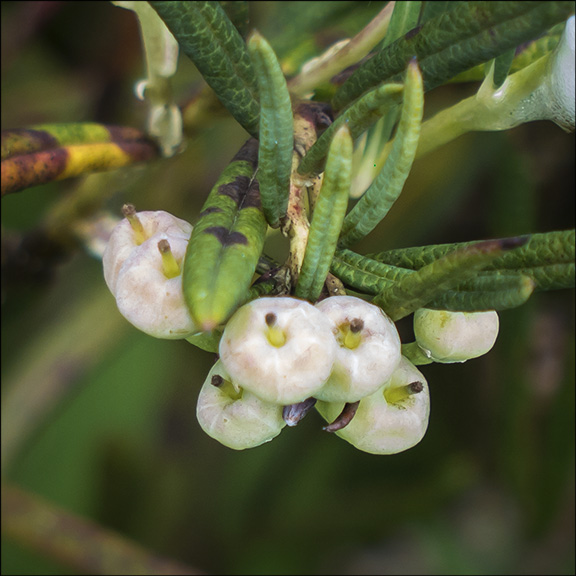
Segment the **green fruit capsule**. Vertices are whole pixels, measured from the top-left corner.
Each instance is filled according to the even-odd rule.
[[[199,394],[196,413],[199,424],[207,434],[222,444],[235,450],[242,450],[256,447],[271,440],[280,434],[285,425],[282,415],[283,409],[281,405],[267,402],[236,385],[231,379],[222,362],[218,361],[210,371]]]
[[[478,357],[490,351],[494,345],[499,331],[499,321],[498,314],[494,311],[488,311],[468,313],[420,308],[414,313],[414,331],[417,344],[432,361],[444,363],[464,362],[469,359]]]
[[[209,332],[227,320],[240,304],[244,302],[264,244],[267,224],[261,209],[258,181],[254,177],[257,163],[258,145],[257,140],[249,139],[224,171],[209,194],[189,242],[183,269],[183,283],[184,295],[192,317],[202,331]]]

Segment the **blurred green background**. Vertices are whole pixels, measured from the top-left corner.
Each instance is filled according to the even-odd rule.
[[[501,329],[495,348],[484,357],[463,364],[425,366],[422,370],[431,388],[431,415],[428,433],[417,447],[392,457],[365,454],[321,430],[323,422],[315,412],[268,444],[245,452],[234,452],[203,434],[194,416],[197,392],[215,358],[183,341],[159,341],[138,332],[120,316],[103,280],[100,261],[81,248],[71,250],[53,266],[27,259],[27,250],[16,251],[22,261],[7,257],[15,245],[23,246],[75,192],[81,182],[72,180],[31,189],[2,199],[2,396],[20,386],[26,393],[22,401],[39,404],[38,419],[23,426],[3,477],[65,508],[118,531],[153,550],[213,574],[574,574],[574,290],[535,294],[524,307],[500,313]],[[377,231],[356,247],[361,252],[432,243],[481,239],[574,227],[574,137],[550,123],[537,122],[503,133],[470,134],[418,161],[397,204]],[[18,128],[42,122],[96,121],[144,128],[145,106],[133,96],[133,84],[145,74],[134,15],[105,2],[2,2],[2,128]],[[132,201],[139,210],[164,209],[192,222],[217,176],[247,136],[231,118],[217,118],[188,134],[186,150],[179,156],[108,177],[105,207],[117,215],[123,203]],[[251,20],[287,62],[318,54],[324,47],[359,30],[385,4],[380,2],[251,2]],[[63,568],[8,540],[2,542],[2,574],[63,574]],[[476,86],[449,85],[427,94],[425,116],[473,92]],[[202,84],[194,66],[183,56],[175,82],[178,101],[185,102]],[[284,238],[271,237],[266,251],[280,259],[286,251]],[[404,341],[412,339],[410,318],[398,323]]]

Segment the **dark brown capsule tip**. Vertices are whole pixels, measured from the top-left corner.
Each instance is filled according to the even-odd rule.
[[[354,318],[354,319],[350,321],[350,331],[353,333],[357,333],[361,331],[364,327],[364,322],[362,319],[358,318]]]
[[[266,314],[265,319],[266,324],[270,327],[274,326],[277,320],[277,315],[272,312],[270,312]]]
[[[211,384],[214,386],[218,387],[222,385],[224,381],[224,379],[221,375],[215,374],[217,375],[213,375],[211,379]]]
[[[415,394],[419,393],[423,391],[424,387],[422,383],[418,381],[416,381],[409,384],[408,385],[408,389],[411,394]]]
[[[136,210],[134,205],[132,204],[125,204],[122,208],[122,214],[127,218],[134,216],[136,214]]]
[[[158,242],[158,247],[159,251],[163,254],[168,253],[172,250],[169,243],[167,239],[162,239]]]

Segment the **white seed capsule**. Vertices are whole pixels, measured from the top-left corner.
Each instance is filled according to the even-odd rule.
[[[103,267],[105,280],[111,292],[115,295],[116,289],[116,282],[121,268],[127,258],[147,240],[158,235],[156,243],[162,238],[167,238],[172,246],[173,240],[177,238],[189,239],[192,231],[192,225],[187,222],[164,211],[143,211],[141,212],[134,212],[130,218],[125,218],[116,225],[111,235],[103,255]],[[134,217],[139,224],[135,224]]]
[[[210,371],[201,389],[197,404],[197,418],[200,425],[207,434],[229,448],[241,450],[258,446],[271,440],[279,434],[286,424],[282,417],[282,406],[264,401],[246,390],[234,386],[222,362],[218,361]]]
[[[222,361],[235,383],[265,400],[285,405],[299,403],[316,394],[330,376],[336,353],[336,343],[332,333],[332,324],[320,311],[306,301],[288,297],[266,297],[251,301],[237,310],[226,325],[220,344],[219,351]]]
[[[350,422],[344,427],[334,433],[362,451],[374,454],[393,454],[407,450],[421,441],[427,429],[429,417],[430,403],[428,386],[424,377],[411,362],[402,357],[399,365],[389,381],[380,389],[359,401],[358,407]],[[328,422],[336,420],[344,408],[345,403],[328,403],[318,401],[315,407]]]
[[[317,399],[327,402],[354,402],[373,393],[388,381],[399,364],[401,356],[401,342],[394,323],[376,306],[359,298],[351,296],[334,296],[317,303],[316,307],[334,323],[333,331],[338,345],[336,358],[331,376],[327,382],[316,395]]]
[[[131,213],[117,225],[112,234],[103,256],[104,275],[107,285],[116,299],[119,311],[129,322],[142,331],[157,338],[174,339],[185,338],[197,330],[191,318],[183,296],[180,270],[192,229],[190,224],[164,211]]]
[[[478,357],[488,352],[493,346],[497,338],[499,327],[499,319],[496,311],[476,312],[455,312],[422,308],[416,311],[414,315],[414,332],[417,343],[427,356],[436,362],[446,363],[463,362],[469,359]]]

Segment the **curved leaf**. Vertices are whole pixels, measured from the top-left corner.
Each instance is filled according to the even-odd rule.
[[[262,36],[255,31],[248,42],[248,50],[254,65],[260,92],[260,104],[258,177],[260,184],[262,209],[270,226],[275,228],[279,226],[280,218],[285,215],[288,203],[293,149],[294,145],[292,105],[283,72],[272,48]]]
[[[486,270],[513,271],[529,277],[534,281],[536,290],[548,290],[575,287],[574,263],[576,254],[576,244],[575,229],[561,231],[554,231],[546,233],[538,233],[527,236],[526,244],[516,250],[505,253],[486,266]],[[465,242],[461,243],[433,245],[394,250],[368,255],[372,259],[397,267],[417,270],[454,251],[474,244],[474,242]]]
[[[408,67],[404,92],[404,101],[396,137],[389,155],[383,168],[374,181],[358,202],[346,217],[342,229],[339,243],[340,247],[347,247],[361,239],[371,232],[385,216],[402,191],[405,182],[410,172],[417,148],[423,111],[423,95],[422,78],[417,64],[414,60]]]
[[[249,139],[226,168],[212,189],[204,205],[191,236],[184,261],[182,276],[184,296],[194,321],[207,333],[227,320],[239,305],[244,302],[264,244],[267,224],[261,209],[258,182],[254,177],[257,164],[257,140]]]
[[[158,13],[178,42],[182,50],[194,63],[206,81],[235,119],[253,136],[257,137],[259,110],[256,81],[251,62],[243,39],[218,2],[214,1],[150,1],[151,5]]]
[[[103,125],[91,123],[71,123],[73,124],[40,125],[29,128],[2,131],[1,144],[2,161],[1,166],[1,185],[2,195],[17,192],[29,187],[90,173],[114,169],[136,163],[150,160],[158,157],[157,145],[141,132],[129,127]]]
[[[369,92],[355,102],[340,114],[336,120],[325,130],[303,159],[298,168],[300,174],[320,173],[324,168],[324,160],[328,152],[329,146],[334,134],[342,125],[347,124],[353,141],[357,138],[375,123],[395,105],[400,103],[403,90],[403,84],[391,83],[379,87]]]
[[[330,268],[330,264],[335,251],[342,223],[346,212],[351,181],[353,143],[348,129],[345,124],[335,134],[329,150],[327,164],[321,189],[315,206],[304,257],[296,289],[296,296],[307,299],[314,303],[318,299]]]
[[[505,52],[539,36],[552,26],[568,18],[574,11],[574,3],[569,1],[497,1],[491,2],[471,1],[458,3],[452,10],[446,11],[425,22],[382,50],[360,67],[339,89],[334,96],[333,105],[335,109],[341,109],[366,91],[383,82],[398,78],[411,58],[417,57],[422,71],[426,91],[447,81],[461,72],[494,58]]]
[[[374,298],[374,303],[379,306],[395,321],[404,317],[440,297],[445,291],[466,280],[473,277],[476,273],[507,251],[521,246],[527,239],[521,237],[502,240],[484,241],[457,250],[406,276],[391,286],[387,287]]]

